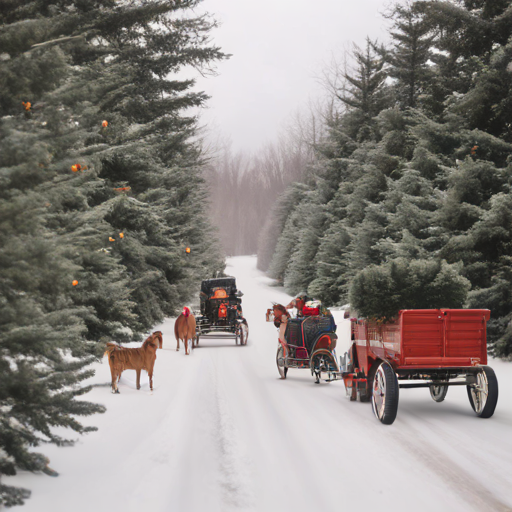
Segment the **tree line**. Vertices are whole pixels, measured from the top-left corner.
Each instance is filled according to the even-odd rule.
[[[197,119],[185,111],[205,104],[206,94],[192,90],[194,81],[176,77],[185,66],[205,71],[227,55],[208,41],[216,22],[208,15],[198,15],[192,10],[201,0],[5,0],[0,6],[0,475],[14,475],[17,469],[48,472],[48,458],[33,449],[47,442],[63,445],[73,442],[55,433],[54,427],[63,426],[81,434],[94,429],[81,424],[77,417],[105,411],[102,406],[80,399],[91,388],[83,382],[92,375],[88,365],[102,356],[106,341],[135,341],[165,317],[176,313],[202,280],[225,268],[223,252],[209,220],[204,171],[206,157],[197,137]],[[0,484],[0,507],[21,504],[30,491]]]
[[[314,115],[307,118],[298,116],[294,123],[287,128],[279,137],[277,141],[269,143],[254,154],[242,151],[238,152],[233,151],[229,143],[212,144],[211,158],[207,166],[206,177],[211,205],[210,210],[212,221],[217,228],[222,245],[226,254],[230,256],[259,253],[261,245],[259,238],[266,222],[270,222],[269,213],[278,198],[291,183],[303,180],[307,173],[308,166],[316,157],[310,142],[314,128]]]
[[[290,294],[306,292],[331,306],[348,304],[362,316],[391,319],[402,308],[470,307],[491,309],[488,336],[496,356],[512,355],[512,194],[512,92],[512,2],[508,0],[427,0],[395,6],[386,14],[391,24],[387,46],[368,38],[364,47],[354,46],[349,66],[328,70],[331,95],[330,110],[323,116],[325,136],[315,143],[315,157],[305,174],[306,179],[289,185],[276,202],[260,238],[265,256],[259,257],[259,266],[281,282]]]

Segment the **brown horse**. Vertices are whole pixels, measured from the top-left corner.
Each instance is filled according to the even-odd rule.
[[[194,346],[194,340],[196,337],[196,320],[189,307],[185,306],[182,312],[176,320],[174,328],[175,335],[177,342],[177,351],[179,351],[180,340],[184,342],[186,356],[189,354],[188,345],[188,340],[190,339],[192,343],[192,349]]]
[[[161,331],[154,331],[144,342],[140,348],[129,348],[121,347],[114,343],[107,343],[107,348],[105,352],[108,359],[111,372],[112,382],[112,393],[120,393],[117,385],[124,370],[131,369],[136,370],[136,384],[138,391],[140,388],[140,378],[141,370],[146,370],[149,376],[150,388],[153,391],[153,370],[156,357],[157,348],[162,348],[163,344],[163,339]]]

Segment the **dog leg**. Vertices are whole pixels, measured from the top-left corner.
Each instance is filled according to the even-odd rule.
[[[111,392],[114,394],[119,393],[119,391],[117,387],[117,376],[113,371],[112,373]]]

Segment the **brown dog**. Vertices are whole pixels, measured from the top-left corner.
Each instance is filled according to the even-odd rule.
[[[150,389],[153,390],[153,370],[156,357],[157,348],[162,348],[163,343],[162,332],[156,331],[145,340],[141,347],[137,348],[125,348],[113,343],[107,343],[107,348],[105,352],[108,359],[111,372],[112,382],[112,393],[120,393],[117,384],[123,371],[129,369],[136,370],[137,375],[136,380],[137,389],[140,389],[140,375],[142,369],[146,370],[148,374],[150,383]]]
[[[175,335],[177,342],[177,351],[179,351],[180,340],[182,340],[185,346],[185,352],[187,356],[189,354],[188,345],[188,340],[191,340],[193,346],[194,340],[196,336],[196,320],[189,307],[185,306],[182,312],[176,320],[174,328]]]

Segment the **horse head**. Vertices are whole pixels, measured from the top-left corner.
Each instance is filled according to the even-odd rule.
[[[281,319],[284,314],[287,318],[290,318],[290,314],[287,310],[286,307],[280,304],[274,303],[273,306],[272,311],[273,309],[274,323],[275,327],[280,327],[281,323]]]

